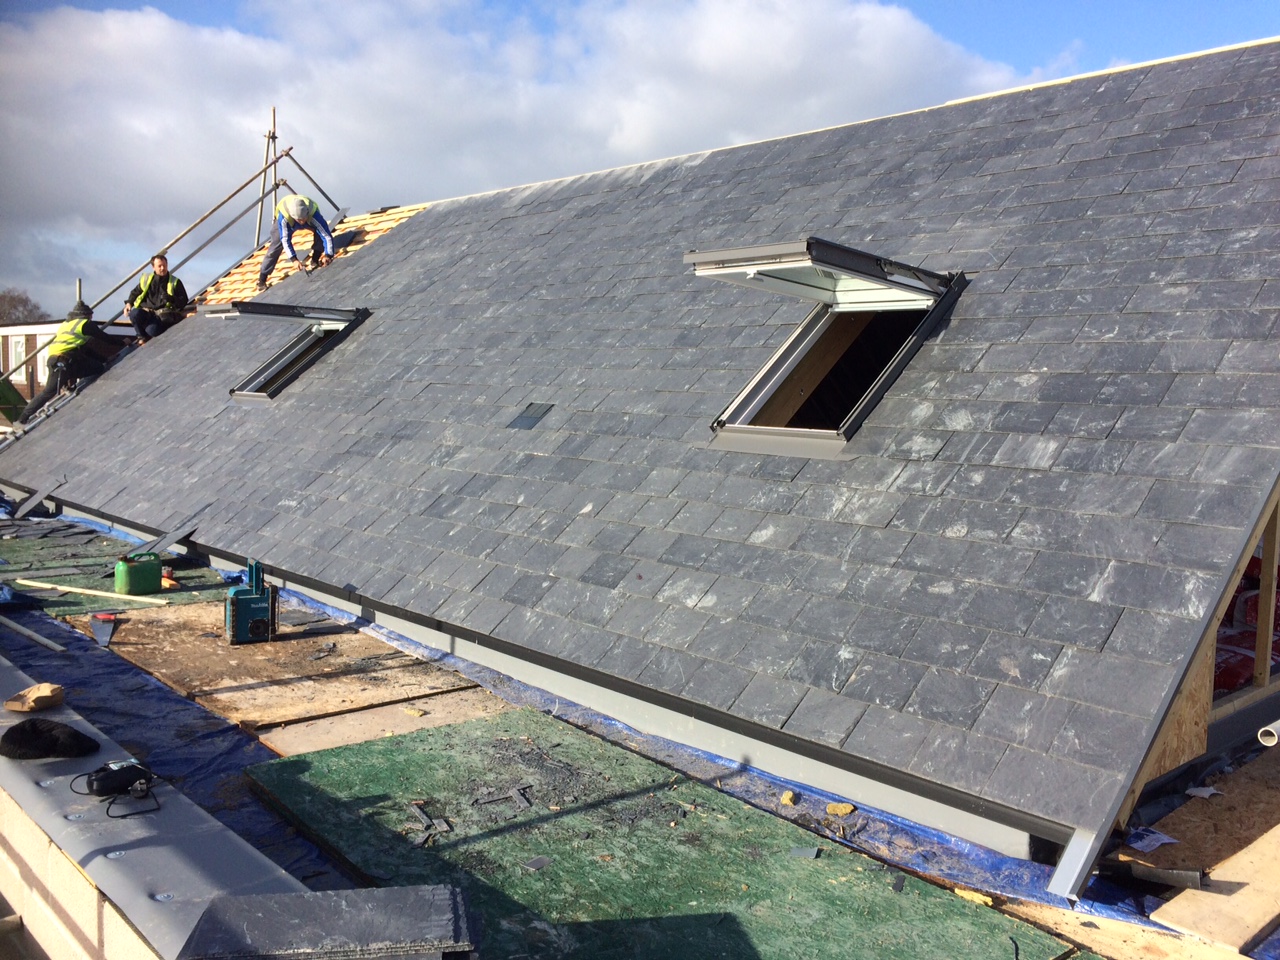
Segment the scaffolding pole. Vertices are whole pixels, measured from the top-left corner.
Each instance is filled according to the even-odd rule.
[[[255,235],[251,249],[255,249],[261,241],[262,234],[263,210],[262,200],[268,192],[267,183],[267,170],[271,163],[272,148],[277,144],[276,125],[276,109],[272,106],[271,117],[271,126],[266,136],[266,143],[264,149],[264,166],[261,174],[260,197]],[[278,168],[271,176],[274,181],[278,175]]]
[[[294,157],[290,155],[288,158],[299,170],[303,175],[328,202],[335,211],[342,209],[336,203],[310,175]]]
[[[256,180],[278,160],[265,164],[261,170],[257,171],[222,200],[161,248],[166,253],[172,246],[187,236]],[[114,287],[92,304],[90,306],[95,309],[137,276],[151,263],[150,258],[135,269]],[[280,156],[289,156],[293,147],[287,147]]]

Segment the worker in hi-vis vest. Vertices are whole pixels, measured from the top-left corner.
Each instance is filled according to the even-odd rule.
[[[188,296],[180,279],[170,273],[167,258],[164,254],[157,254],[151,260],[152,272],[144,275],[130,293],[126,305],[126,313],[140,340],[146,342],[181,321],[188,302]]]
[[[327,265],[334,257],[334,239],[329,226],[320,212],[317,204],[308,197],[292,194],[283,198],[274,209],[275,227],[259,271],[258,288],[265,289],[267,280],[278,261],[282,250],[287,251],[289,257],[302,264],[293,246],[293,232],[299,228],[311,230],[313,234],[313,241],[306,269]]]
[[[82,301],[77,301],[64,322],[59,326],[49,347],[48,377],[44,389],[29,402],[18,419],[18,424],[24,424],[63,388],[74,386],[79,379],[100,375],[106,367],[104,361],[94,348],[97,343],[109,348],[113,341],[92,318],[92,309]]]

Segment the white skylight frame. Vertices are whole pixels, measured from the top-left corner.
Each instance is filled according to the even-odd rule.
[[[201,312],[210,317],[238,317],[246,314],[273,320],[302,320],[304,324],[290,341],[228,392],[236,400],[271,401],[322,355],[334,346],[369,315],[370,311],[249,302],[234,302],[204,308]]]
[[[813,301],[818,305],[712,424],[714,446],[737,450],[811,456],[835,456],[869,414],[942,318],[948,314],[967,281],[963,275],[942,275],[812,237],[796,242],[690,253],[683,259],[694,267],[695,275]],[[854,342],[877,318],[899,312],[910,329],[902,330],[903,342],[838,425],[830,429],[751,423],[835,323],[860,323]],[[820,386],[831,373],[831,367],[817,379]]]

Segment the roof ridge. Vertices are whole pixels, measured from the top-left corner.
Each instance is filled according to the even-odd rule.
[[[1120,65],[1054,79],[1050,79],[947,101],[939,106],[949,106],[1059,85],[1093,77],[1149,68],[1153,66],[1217,54],[1280,42],[1280,35],[1272,37],[1226,45],[1199,51],[1154,59],[1132,64]]]
[[[923,107],[832,124],[800,131],[654,159],[624,164],[526,183],[512,185],[429,201],[433,203],[451,203],[525,190],[529,190],[588,177],[597,177],[611,173],[696,159],[697,163],[714,154],[749,146],[771,143],[847,127],[946,108],[951,106],[1069,83],[1093,77],[1149,68],[1153,66],[1280,42],[1280,35],[1194,52],[1114,67],[977,94]]]

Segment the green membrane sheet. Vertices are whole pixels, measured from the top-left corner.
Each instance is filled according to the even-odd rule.
[[[269,762],[249,769],[255,783],[305,831],[373,882],[385,885],[447,883],[462,887],[478,925],[482,956],[500,958],[772,958],[909,960],[1004,957],[1037,960],[1077,955],[1068,945],[1028,925],[892,869],[548,716],[520,710],[468,722]],[[450,827],[423,843],[424,823],[411,807]]]

